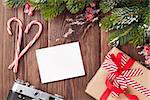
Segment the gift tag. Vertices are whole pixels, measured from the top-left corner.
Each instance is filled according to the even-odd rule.
[[[82,58],[80,50],[79,42],[73,42],[75,43],[71,43],[57,46],[45,48],[43,49],[36,50],[36,53],[38,64],[41,80],[42,83],[52,82],[66,79],[76,77],[85,75],[85,73]]]

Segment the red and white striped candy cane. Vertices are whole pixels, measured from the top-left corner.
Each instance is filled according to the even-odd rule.
[[[14,21],[18,22],[19,28],[19,33],[17,39],[17,43],[15,53],[15,66],[13,70],[15,72],[17,72],[18,62],[18,58],[20,51],[21,42],[22,38],[22,25],[23,27],[21,20],[17,19],[19,18],[13,17],[9,19],[7,23],[7,30],[10,36],[11,35],[12,35],[11,29],[11,25],[10,27],[12,21]]]
[[[19,60],[29,49],[36,41],[38,39],[42,32],[42,24],[36,20],[34,20],[30,22],[27,26],[24,32],[27,33],[28,33],[32,25],[38,25],[39,26],[39,30],[38,31],[34,37],[27,45],[20,53],[17,60]],[[11,69],[12,69],[12,68],[16,70],[17,73],[17,67],[15,67],[16,58],[9,66],[8,68]]]

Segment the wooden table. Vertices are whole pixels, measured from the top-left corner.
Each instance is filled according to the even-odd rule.
[[[44,21],[42,17],[39,13],[40,12],[35,12],[34,16],[32,17],[23,14],[23,10],[21,9],[15,9],[7,8],[7,7],[3,5],[3,0],[0,0],[0,27],[1,25],[0,34],[0,100],[5,100],[9,91],[10,90],[14,80],[14,76],[13,72],[8,70],[8,65],[12,62],[14,58],[17,34],[18,27],[14,22],[12,26],[13,30],[13,35],[9,36],[6,30],[6,23],[8,19],[14,16],[18,16],[23,22],[25,27],[31,20],[36,19],[42,22],[44,27],[44,29],[40,38],[39,39],[29,51],[21,58],[19,65],[19,69],[18,76],[19,78],[29,82],[39,89],[40,89],[49,93],[56,93],[64,96],[66,100],[94,100],[84,92],[87,84],[96,72],[108,51],[110,49],[107,44],[108,33],[101,32],[99,26],[98,28],[98,23],[89,29],[85,37],[81,39],[82,38],[79,39],[81,48],[82,55],[86,73],[86,76],[57,82],[45,84],[41,84],[38,70],[37,61],[35,55],[35,51],[36,49],[62,44],[62,41],[56,41],[57,38],[61,37],[64,33],[64,32],[66,25],[65,18],[69,15],[66,13],[62,14],[53,20],[51,21]],[[29,34],[23,34],[23,39],[21,48],[23,49],[27,44],[33,37],[38,28],[37,26],[33,26],[35,27],[30,30]],[[131,56],[137,59],[138,59],[138,57],[135,50],[132,46],[124,46],[120,48]],[[77,41],[73,39],[72,39],[68,42]]]

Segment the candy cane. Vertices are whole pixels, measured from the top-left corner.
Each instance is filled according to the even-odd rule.
[[[12,36],[11,27],[10,26],[12,21],[15,21],[19,23],[19,32],[17,40],[17,44],[15,52],[15,68],[12,70],[15,72],[17,72],[18,62],[19,61],[18,56],[20,52],[20,49],[22,37],[22,26],[23,26],[21,21],[15,17],[13,17],[9,19],[7,23],[7,30],[10,36],[11,34]]]
[[[32,46],[39,37],[41,35],[42,31],[42,24],[36,20],[32,21],[27,25],[27,26],[24,32],[27,33],[28,33],[32,25],[36,25],[36,23],[39,27],[39,30],[38,31],[34,37],[28,44],[20,53],[17,60],[18,60],[28,51],[31,46],[32,48]],[[16,61],[16,58],[9,66],[8,68],[10,69],[14,68],[12,69],[16,69],[17,72],[17,67],[14,66]]]

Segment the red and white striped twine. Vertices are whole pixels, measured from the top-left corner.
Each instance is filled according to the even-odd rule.
[[[126,71],[123,71],[122,73],[124,77],[132,77],[142,75],[143,73],[142,69],[138,68],[139,69],[130,69]]]
[[[129,85],[144,95],[150,98],[150,90],[146,88],[140,84],[136,82],[135,81],[130,79],[131,78],[126,78],[127,81],[126,81],[128,85]]]
[[[9,65],[8,69],[13,69],[13,72],[16,73],[18,68],[18,62],[19,60],[28,50],[36,41],[38,39],[42,32],[42,24],[36,20],[31,21],[26,27],[25,31],[24,32],[24,33],[28,33],[31,28],[32,25],[38,25],[39,26],[39,30],[38,31],[34,37],[27,45],[20,53],[20,48],[22,36],[23,31],[22,30],[22,23],[18,18],[14,17],[12,18],[10,18],[7,23],[7,30],[10,35],[12,35],[12,34],[11,30],[10,25],[12,21],[17,21],[19,24],[19,34],[17,42],[17,45],[15,57],[14,61]]]

